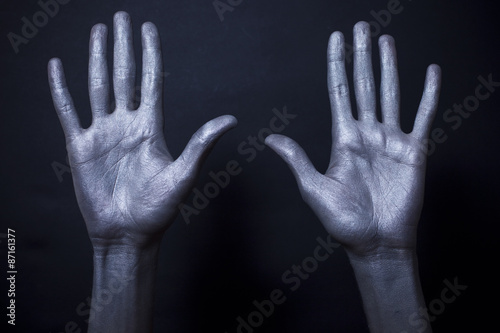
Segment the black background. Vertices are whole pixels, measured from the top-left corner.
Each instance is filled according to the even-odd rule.
[[[293,178],[286,165],[267,147],[250,163],[236,150],[239,144],[269,125],[273,107],[297,115],[282,133],[300,142],[319,171],[324,171],[330,156],[330,116],[326,80],[326,46],[330,32],[341,30],[352,45],[352,25],[361,20],[374,21],[371,11],[385,10],[389,1],[348,1],[244,0],[220,20],[210,0],[170,1],[93,1],[73,0],[59,8],[59,12],[15,53],[6,35],[10,32],[21,34],[23,15],[30,20],[41,8],[36,1],[1,1],[1,146],[1,234],[15,228],[17,237],[16,328],[21,332],[63,332],[66,324],[73,321],[85,332],[85,316],[79,315],[75,309],[91,295],[92,253],[85,226],[77,205],[70,173],[63,173],[61,182],[53,169],[53,162],[67,164],[63,134],[51,101],[45,65],[52,56],[62,58],[70,90],[84,126],[90,125],[87,79],[88,35],[95,23],[112,24],[112,15],[120,9],[129,12],[133,20],[137,67],[140,74],[140,23],[152,20],[160,31],[166,75],[164,92],[165,136],[172,155],[177,156],[197,128],[210,119],[226,113],[238,117],[239,126],[223,137],[206,162],[197,185],[200,190],[210,179],[207,173],[221,171],[229,160],[239,161],[243,170],[199,215],[191,217],[189,226],[180,216],[163,238],[156,287],[155,332],[236,332],[236,318],[254,311],[253,300],[266,300],[273,289],[282,289],[288,299],[254,332],[367,332],[367,326],[353,274],[343,249],[337,250],[292,293],[281,277],[284,272],[311,255],[319,237],[326,239],[326,231],[301,198]],[[459,1],[401,0],[402,11],[380,30],[396,37],[402,94],[402,127],[410,131],[421,94],[426,66],[437,62],[443,69],[443,88],[434,128],[443,128],[448,140],[436,146],[428,161],[425,202],[419,227],[418,246],[421,281],[427,304],[441,295],[446,278],[469,287],[433,321],[435,332],[450,332],[472,326],[477,333],[496,323],[497,283],[493,253],[499,216],[498,137],[500,90],[493,93],[455,130],[442,118],[445,111],[475,93],[479,75],[500,82],[498,12],[493,1]],[[378,47],[374,46],[375,73],[379,78]],[[1,235],[2,254],[6,243],[5,235]],[[0,293],[6,300],[7,286]],[[2,313],[2,325],[8,320]]]

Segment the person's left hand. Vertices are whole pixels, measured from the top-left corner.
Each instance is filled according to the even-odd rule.
[[[271,135],[266,138],[266,144],[279,154],[290,167],[296,178],[303,198],[316,214],[330,234],[343,245],[349,253],[365,256],[403,250],[414,251],[416,246],[416,230],[423,202],[426,160],[425,146],[437,108],[441,82],[441,71],[438,65],[430,65],[427,70],[425,85],[412,133],[404,133],[400,126],[400,96],[395,43],[392,37],[385,35],[379,38],[381,65],[381,105],[382,121],[378,121],[376,115],[376,96],[374,75],[372,70],[370,28],[367,22],[359,22],[354,29],[354,84],[359,119],[354,118],[352,113],[348,81],[345,68],[344,35],[338,31],[331,35],[328,50],[328,83],[333,121],[332,128],[332,143],[329,167],[325,174],[319,173],[312,164],[305,152],[294,140],[281,135]]]

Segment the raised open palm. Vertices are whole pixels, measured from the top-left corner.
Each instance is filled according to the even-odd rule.
[[[81,127],[67,87],[60,59],[52,59],[48,65],[49,81],[55,107],[65,133],[67,147],[77,199],[93,244],[142,245],[157,237],[172,223],[178,211],[177,206],[187,196],[193,185],[202,162],[218,138],[228,130],[236,125],[236,119],[231,116],[222,116],[207,123],[194,134],[181,155],[174,161],[166,146],[163,131],[162,90],[162,63],[159,36],[156,28],[151,22],[142,25],[143,67],[140,104],[138,108],[134,108],[135,76],[135,65],[132,41],[132,30],[129,15],[119,11],[114,18],[114,52],[113,85],[116,107],[110,111],[109,81],[106,60],[107,27],[101,23],[93,27],[90,39],[89,72],[89,91],[93,118],[91,126],[85,130]]]
[[[328,232],[352,252],[361,255],[372,255],[390,249],[415,249],[416,229],[423,201],[426,159],[425,140],[428,136],[437,107],[440,87],[440,68],[436,65],[429,66],[423,95],[412,132],[407,134],[401,130],[399,119],[399,85],[394,40],[389,36],[382,36],[379,40],[381,59],[381,92],[382,122],[376,119],[376,104],[375,83],[372,69],[370,27],[366,22],[359,22],[354,29],[354,82],[358,114],[357,120],[353,117],[345,66],[344,36],[339,32],[333,33],[329,41],[328,54],[328,83],[332,112],[332,147],[329,167],[324,175],[316,170],[301,147],[291,139],[280,135],[270,135],[265,142],[285,160],[296,177],[302,196],[323,223]]]

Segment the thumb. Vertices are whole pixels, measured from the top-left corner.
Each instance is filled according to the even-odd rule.
[[[267,137],[264,143],[273,150],[287,163],[296,179],[297,182],[301,190],[305,189],[308,185],[312,185],[311,180],[318,174],[319,174],[305,152],[299,144],[293,140],[285,136],[276,134],[272,134]]]
[[[237,121],[235,117],[230,115],[226,115],[215,118],[206,123],[194,133],[179,158],[177,159],[185,163],[186,171],[194,171],[201,167],[201,165],[219,138],[225,133],[237,125]]]

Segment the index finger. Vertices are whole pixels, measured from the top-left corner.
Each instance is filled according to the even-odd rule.
[[[349,89],[345,66],[345,60],[344,37],[341,32],[334,32],[330,37],[327,54],[328,64],[328,87],[332,113],[333,127],[336,128],[340,123],[354,119],[352,115],[350,98],[349,95]]]
[[[143,59],[142,81],[141,88],[141,106],[144,105],[161,111],[162,83],[162,65],[160,41],[158,32],[155,25],[152,23],[148,22],[143,24],[142,29]]]

